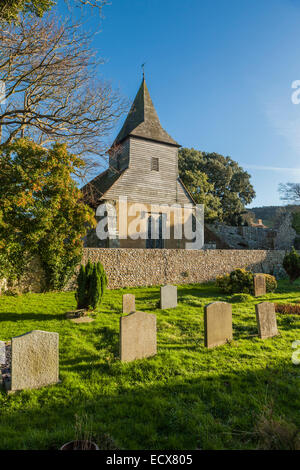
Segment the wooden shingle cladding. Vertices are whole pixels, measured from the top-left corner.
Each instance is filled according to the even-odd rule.
[[[116,199],[120,196],[127,196],[129,200],[143,203],[170,204],[178,203],[180,204],[193,203],[178,178],[178,150],[176,147],[160,143],[129,137],[130,143],[129,149],[130,154],[129,167],[122,173],[118,179],[104,195],[104,199]],[[152,171],[151,166],[153,156],[159,159],[159,171]]]
[[[170,228],[170,238],[167,234],[164,241],[160,235],[161,247],[172,249],[185,248],[186,241],[184,235],[179,240],[175,233],[177,228],[183,228],[184,220],[181,210],[170,206],[182,206],[188,204],[195,215],[195,202],[181,181],[178,174],[178,145],[161,126],[144,80],[143,81],[130,112],[119,134],[109,152],[109,168],[83,188],[84,195],[91,192],[99,196],[93,207],[98,207],[102,203],[115,208],[114,214],[110,216],[111,225],[121,230],[120,220],[124,221],[125,214],[128,228],[127,236],[123,237],[122,233],[118,233],[116,237],[112,228],[109,240],[103,242],[97,239],[94,232],[87,236],[85,242],[86,246],[133,248],[150,248],[147,243],[149,232],[149,220],[163,219]],[[147,234],[147,238],[138,238],[131,236],[130,232],[131,222],[135,228],[135,202],[143,205],[140,209],[142,216],[142,233]],[[127,197],[127,207],[119,203],[119,197]],[[155,239],[152,235],[151,242]]]

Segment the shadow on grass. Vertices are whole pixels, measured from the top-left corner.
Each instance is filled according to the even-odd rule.
[[[97,434],[103,430],[113,436],[121,445],[123,449],[195,449],[200,446],[202,450],[219,448],[230,449],[257,447],[257,436],[254,431],[255,425],[265,406],[274,405],[275,415],[280,416],[284,413],[287,420],[296,424],[298,395],[295,366],[288,364],[281,368],[265,368],[252,371],[234,372],[223,374],[209,368],[196,378],[181,376],[170,376],[167,383],[147,382],[143,376],[143,368],[151,369],[152,365],[149,361],[138,361],[125,370],[121,368],[114,371],[114,378],[117,383],[123,379],[125,373],[131,381],[139,370],[140,375],[131,386],[125,389],[120,386],[108,393],[97,386],[92,392],[88,382],[79,388],[68,389],[63,382],[57,386],[32,392],[38,395],[38,400],[24,401],[21,416],[19,408],[7,407],[3,410],[0,428],[1,449],[31,448],[36,449],[54,449],[74,438],[76,431],[74,426],[75,414],[89,415],[92,420],[93,435],[97,442]],[[108,369],[96,365],[95,369],[113,380]],[[8,398],[8,403],[20,400],[21,396],[17,394]],[[30,392],[25,392],[27,399]],[[64,407],[61,398],[65,400]]]
[[[66,312],[64,312],[60,314],[54,314],[48,313],[46,314],[30,312],[26,313],[6,312],[1,312],[0,315],[0,322],[3,321],[21,321],[23,322],[27,320],[41,321],[64,320],[65,318]]]

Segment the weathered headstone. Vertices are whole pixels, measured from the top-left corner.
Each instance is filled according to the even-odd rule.
[[[136,312],[120,318],[120,358],[123,363],[156,355],[157,351],[156,315],[143,312]]]
[[[160,288],[160,308],[163,309],[176,308],[177,306],[177,286],[167,285]]]
[[[206,348],[212,348],[226,343],[228,341],[232,340],[232,309],[231,304],[224,302],[214,302],[205,306],[204,313],[205,342]]]
[[[126,294],[124,295],[123,296],[123,313],[131,313],[135,312],[135,295],[131,294]]]
[[[266,280],[264,275],[262,274],[256,274],[254,277],[254,296],[256,297],[266,295]]]
[[[58,333],[34,330],[30,332],[20,336],[12,338],[11,378],[10,390],[13,391],[25,389],[33,389],[59,382],[59,337]]]
[[[0,342],[0,365],[4,365],[6,362],[6,347],[5,342],[1,341]]]
[[[260,338],[264,339],[278,335],[277,322],[276,318],[275,305],[272,303],[267,302],[263,302],[255,305],[256,311],[256,316],[259,334]]]

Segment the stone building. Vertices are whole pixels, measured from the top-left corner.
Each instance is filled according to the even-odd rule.
[[[187,218],[195,220],[196,212],[195,202],[179,177],[178,168],[178,150],[180,146],[162,127],[152,101],[144,77],[128,115],[109,152],[109,168],[95,178],[82,189],[86,202],[96,209],[101,222],[107,215],[108,224],[107,229],[109,237],[105,240],[100,240],[94,231],[90,232],[86,238],[85,243],[88,247],[153,248],[189,248],[188,239],[184,235],[183,224]],[[142,237],[133,237],[136,217],[136,204],[143,204],[137,232],[144,233]],[[199,235],[203,244],[203,235],[204,225],[201,221]],[[128,236],[120,233],[120,225],[126,228]],[[184,214],[182,209],[186,204],[188,208]],[[181,230],[183,234],[182,239],[177,238]],[[169,226],[170,234],[166,233],[166,225]],[[170,211],[170,205],[176,208]]]

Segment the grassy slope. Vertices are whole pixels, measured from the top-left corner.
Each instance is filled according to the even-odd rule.
[[[18,298],[0,297],[0,339],[5,340],[33,329],[55,331],[60,334],[60,370],[61,384],[39,390],[21,392],[10,396],[0,392],[0,449],[43,449],[56,448],[65,442],[74,438],[74,415],[87,413],[91,421],[94,437],[97,441],[103,432],[110,433],[122,449],[192,449],[198,447],[205,449],[230,449],[253,448],[257,446],[256,436],[253,432],[255,424],[264,407],[274,406],[274,414],[300,426],[299,410],[300,406],[299,384],[300,380],[300,367],[291,363],[291,342],[299,338],[300,317],[278,315],[278,324],[281,336],[263,341],[257,337],[254,305],[258,300],[233,305],[234,342],[212,350],[203,347],[203,306],[211,301],[226,300],[213,285],[179,287],[179,305],[176,309],[161,311],[156,307],[159,296],[159,288],[140,288],[108,292],[95,322],[88,324],[74,324],[64,318],[64,313],[75,307],[73,293],[28,294]],[[158,356],[149,359],[122,365],[118,359],[118,329],[122,295],[125,291],[136,294],[137,309],[158,314]],[[267,295],[264,299],[288,302],[299,300],[299,284],[292,293],[287,283],[282,281],[279,293]]]

